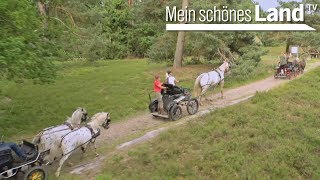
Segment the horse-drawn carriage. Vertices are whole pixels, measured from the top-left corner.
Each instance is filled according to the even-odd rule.
[[[276,66],[274,75],[275,79],[281,78],[285,78],[290,79],[299,75],[299,74],[303,74],[306,64],[307,63],[304,60],[299,62],[288,62],[282,69],[280,66]]]
[[[294,65],[288,63],[288,64],[282,67],[281,66],[277,66],[275,69],[274,78],[277,79],[281,78],[284,79],[291,79],[295,74],[295,70]]]
[[[162,96],[164,109],[167,113],[169,115],[166,115],[158,114],[158,100],[156,99],[152,99],[151,96],[151,92],[149,95],[150,102],[149,107],[149,109],[151,113],[154,117],[158,117],[167,118],[172,120],[176,120],[181,118],[182,116],[182,107],[180,106],[186,106],[187,112],[191,115],[195,114],[198,112],[199,104],[198,100],[196,98],[192,98],[191,95],[190,90],[180,87],[169,84],[163,84],[163,86],[168,88],[166,89],[161,92]]]
[[[46,170],[42,167],[43,163],[43,159],[42,161],[43,155],[48,152],[42,152],[40,153],[37,146],[33,144],[26,141],[22,141],[24,142],[20,145],[21,150],[23,150],[28,156],[28,160],[21,162],[13,153],[11,148],[9,147],[4,147],[0,148],[0,179],[16,178],[19,179],[23,178],[25,180],[42,180],[47,178],[47,174]]]

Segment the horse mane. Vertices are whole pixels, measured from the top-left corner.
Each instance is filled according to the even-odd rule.
[[[100,112],[95,114],[91,117],[91,121],[92,121],[102,114],[102,112]]]
[[[67,117],[67,120],[65,122],[71,123],[72,121],[72,117]]]

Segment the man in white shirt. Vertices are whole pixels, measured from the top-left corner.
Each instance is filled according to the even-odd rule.
[[[167,78],[167,82],[165,83],[170,84],[175,86],[177,82],[178,83],[180,82],[177,80],[176,79],[172,74],[173,73],[169,70],[168,69],[166,76],[167,76],[166,80]]]

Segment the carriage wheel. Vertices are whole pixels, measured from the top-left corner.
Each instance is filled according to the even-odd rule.
[[[24,176],[24,180],[46,180],[47,178],[47,172],[43,167],[39,166],[35,166],[31,168],[27,171],[26,172]]]
[[[149,110],[152,114],[153,113],[158,111],[158,102],[159,101],[156,100],[152,101],[149,105]]]
[[[190,99],[187,104],[187,110],[190,115],[193,115],[197,113],[198,112],[199,104],[198,100],[196,99]]]
[[[174,121],[180,119],[182,116],[182,108],[178,105],[176,104],[172,106],[169,112],[169,115],[170,119]]]

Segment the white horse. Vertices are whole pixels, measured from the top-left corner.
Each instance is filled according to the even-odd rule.
[[[84,153],[86,148],[89,143],[93,143],[96,155],[97,157],[98,155],[96,152],[96,147],[94,143],[96,138],[100,135],[100,127],[103,127],[104,129],[108,129],[111,120],[109,114],[110,113],[103,112],[95,114],[92,118],[90,122],[85,126],[70,132],[70,133],[66,134],[60,141],[56,141],[52,153],[57,157],[62,155],[62,158],[60,159],[59,166],[55,174],[57,178],[60,174],[61,168],[64,163],[72,153],[74,151],[79,148],[81,148]]]
[[[68,118],[64,124],[47,128],[43,130],[38,134],[35,137],[32,142],[38,145],[39,151],[42,152],[52,149],[54,143],[56,139],[61,139],[66,134],[70,132],[74,129],[79,127],[80,123],[86,121],[88,117],[87,116],[87,111],[83,108],[80,108],[80,107],[75,110],[70,118]],[[47,155],[46,156],[50,155],[50,151]]]
[[[223,99],[223,90],[225,74],[227,72],[230,70],[230,66],[228,62],[226,61],[224,61],[224,62],[219,68],[215,70],[210,72],[204,73],[198,76],[195,82],[194,87],[194,96],[198,98],[201,105],[201,98],[207,91],[210,87],[215,87],[219,84],[220,84],[221,90],[221,96]]]

